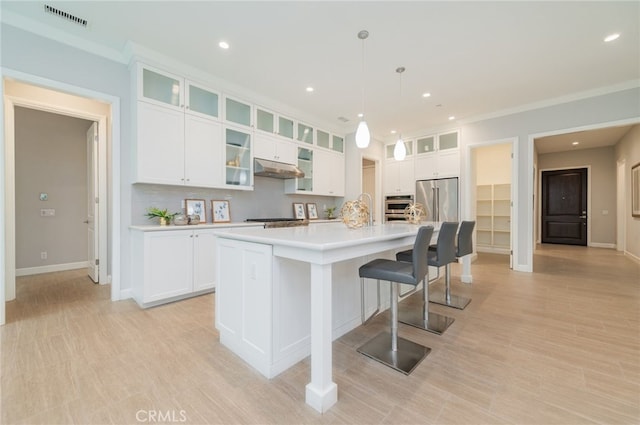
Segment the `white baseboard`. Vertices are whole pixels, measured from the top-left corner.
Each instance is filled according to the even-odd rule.
[[[592,247],[601,248],[614,249],[616,248],[616,244],[610,243],[603,243],[591,242],[589,246]]]
[[[631,259],[635,262],[639,264],[640,264],[640,257],[636,256],[633,254],[627,251],[624,251],[624,255],[630,258]]]
[[[120,292],[120,296],[119,300],[131,299],[133,298],[133,294],[132,289],[122,289]]]
[[[85,261],[83,262],[71,263],[51,265],[34,267],[17,269],[15,273],[16,277],[22,276],[35,275],[37,274],[54,272],[87,268],[89,263]]]

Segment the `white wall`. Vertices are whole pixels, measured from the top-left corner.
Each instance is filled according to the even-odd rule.
[[[632,217],[631,212],[631,168],[640,162],[640,125],[636,125],[631,129],[615,147],[615,152],[616,160],[625,160],[625,185],[626,211],[624,211],[625,223],[625,253],[633,257],[640,262],[640,217]]]

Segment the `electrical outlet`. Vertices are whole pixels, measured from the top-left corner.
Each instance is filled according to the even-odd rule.
[[[45,251],[41,252],[41,258],[42,260],[46,260],[47,258],[47,253],[48,252]]]

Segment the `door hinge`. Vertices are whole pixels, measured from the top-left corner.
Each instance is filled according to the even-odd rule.
[[[97,197],[95,197],[95,203],[98,204],[99,202],[99,198]]]
[[[95,259],[95,265],[98,266],[99,266],[99,259]]]
[[[512,152],[510,155],[511,159],[515,158],[514,157],[514,155]]]

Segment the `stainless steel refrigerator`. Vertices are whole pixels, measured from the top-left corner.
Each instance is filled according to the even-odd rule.
[[[416,197],[415,202],[422,204],[424,206],[427,216],[426,221],[447,221],[458,222],[459,213],[458,208],[459,203],[458,196],[458,177],[440,179],[420,180],[416,181]]]

